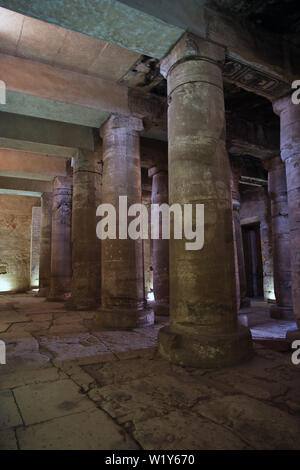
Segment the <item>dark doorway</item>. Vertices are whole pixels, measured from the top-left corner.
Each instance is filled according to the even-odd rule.
[[[244,250],[245,262],[246,275],[247,283],[247,296],[251,298],[263,297],[264,293],[263,288],[263,273],[262,254],[261,247],[260,228],[260,224],[243,225],[242,228]]]

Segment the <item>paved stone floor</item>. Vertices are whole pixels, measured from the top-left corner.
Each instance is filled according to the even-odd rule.
[[[47,302],[31,295],[0,295],[0,338],[7,344],[7,365],[0,365],[0,449],[179,449],[300,449],[300,366],[291,365],[291,352],[280,352],[267,348],[262,338],[284,337],[286,330],[294,326],[291,322],[277,322],[269,319],[265,303],[261,303],[243,311],[242,316],[252,329],[255,340],[255,357],[250,361],[237,367],[211,371],[179,368],[159,358],[156,348],[157,331],[167,320],[159,318],[153,327],[124,332],[90,331],[91,312],[72,312],[65,310],[63,304]]]

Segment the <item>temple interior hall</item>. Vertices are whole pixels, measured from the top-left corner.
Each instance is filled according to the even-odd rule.
[[[300,450],[300,9],[299,0],[121,0],[0,0],[0,450]],[[165,208],[158,217],[159,236],[153,236],[153,207]],[[201,227],[202,244],[196,247],[188,233],[188,227],[196,235]],[[198,219],[195,207],[203,208],[203,222]],[[167,220],[170,236],[161,236]],[[185,229],[178,235],[180,216]]]

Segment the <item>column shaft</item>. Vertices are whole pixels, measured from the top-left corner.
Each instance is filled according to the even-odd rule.
[[[40,255],[39,285],[39,296],[43,297],[47,297],[50,291],[51,271],[51,248],[52,226],[52,193],[43,193],[41,197],[41,207],[42,211],[41,232]]]
[[[251,338],[249,330],[238,324],[237,319],[233,240],[232,210],[230,186],[230,174],[229,161],[225,145],[226,133],[222,76],[221,66],[224,59],[224,49],[200,39],[187,33],[162,63],[162,72],[167,76],[169,101],[168,118],[169,146],[169,204],[177,203],[182,206],[186,203],[205,205],[205,241],[203,249],[196,251],[187,251],[185,247],[186,240],[170,239],[170,308],[171,326],[161,329],[159,333],[159,347],[162,355],[172,361],[184,365],[198,367],[218,367],[239,362],[251,355]],[[195,223],[195,207],[193,221]]]
[[[68,304],[69,308],[86,309],[91,309],[101,302],[101,242],[98,238],[96,232],[96,212],[101,200],[102,156],[102,149],[97,142],[98,147],[95,152],[79,150],[78,156],[74,158],[73,179],[72,225],[72,296]]]
[[[280,115],[281,133],[281,159],[285,162],[288,200],[288,209],[290,233],[292,288],[293,305],[294,313],[298,328],[300,328],[300,203],[299,205],[300,197],[300,106],[292,103],[291,97],[288,96],[277,101],[274,105],[275,112]]]
[[[236,267],[237,271],[235,276],[238,278],[237,283],[237,288],[240,290],[237,294],[238,304],[238,308],[248,307],[250,305],[250,301],[247,297],[247,286],[244,254],[242,232],[241,228],[240,215],[240,209],[241,205],[239,189],[239,182],[240,174],[235,171],[235,169],[232,169],[231,178],[232,203],[233,211],[233,219],[234,239],[235,245]]]
[[[64,300],[67,294],[71,293],[72,277],[71,234],[72,204],[72,178],[68,177],[56,177],[54,181],[53,194],[52,219],[52,232],[51,255],[51,286],[48,300]]]
[[[161,238],[162,233],[161,228],[161,217],[160,219],[160,239],[153,239],[153,288],[155,300],[154,309],[156,315],[169,315],[169,240]],[[168,204],[168,172],[157,167],[155,167],[149,170],[149,176],[152,177],[152,204]]]
[[[118,232],[120,215],[118,210],[120,196],[127,196],[128,207],[134,204],[141,204],[142,196],[140,154],[140,145],[138,131],[143,129],[141,120],[137,118],[113,115],[101,130],[103,140],[103,183],[102,200],[103,204],[110,204],[115,208],[117,215],[117,234],[116,239],[108,239],[102,240],[102,307],[97,316],[97,323],[106,328],[132,328],[151,324],[154,320],[153,312],[146,308],[144,285],[143,260],[143,239],[134,240],[130,238],[120,239]]]
[[[274,280],[274,288],[276,300],[276,305],[270,306],[270,314],[272,318],[284,318],[293,319],[292,302],[291,279],[290,233],[289,229],[288,206],[285,167],[279,156],[267,161],[265,165],[268,171],[268,183],[269,195],[271,203],[272,229]]]

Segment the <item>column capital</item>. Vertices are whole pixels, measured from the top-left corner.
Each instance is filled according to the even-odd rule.
[[[161,173],[167,174],[168,172],[168,168],[166,164],[159,164],[153,167],[148,170],[148,177],[151,178],[156,175],[156,174]]]
[[[276,114],[280,115],[281,139],[281,157],[284,162],[290,159],[299,159],[300,150],[300,105],[293,103],[290,95],[281,98],[273,103],[273,108]]]
[[[80,149],[74,159],[73,167],[74,175],[79,172],[88,172],[97,173],[102,175],[102,169],[103,165],[102,156],[102,145],[97,147],[94,152],[88,150]]]
[[[51,191],[46,191],[48,192],[43,192],[41,195],[42,198],[47,198],[48,196],[48,198],[52,196],[53,192]]]
[[[144,130],[143,120],[139,118],[132,116],[127,116],[119,114],[113,114],[104,125],[100,128],[100,135],[102,138],[106,134],[111,132],[115,129],[126,129],[132,132],[140,132]]]
[[[282,97],[273,102],[273,107],[274,113],[280,116],[281,112],[283,111],[290,106],[295,106],[292,102],[291,95],[287,95],[287,96]]]
[[[263,162],[264,167],[268,172],[273,171],[277,168],[280,167],[284,167],[284,163],[282,162],[281,157],[280,155],[276,155],[270,158],[269,158]]]
[[[68,189],[68,190],[72,189],[73,183],[73,178],[68,176],[69,177],[64,177],[58,176],[54,179],[53,186],[53,191],[64,189]]]
[[[169,74],[170,70],[176,63],[188,60],[198,60],[200,59],[212,62],[222,67],[225,59],[225,47],[220,46],[187,32],[182,37],[168,54],[161,62],[160,70],[162,75],[166,78]]]

